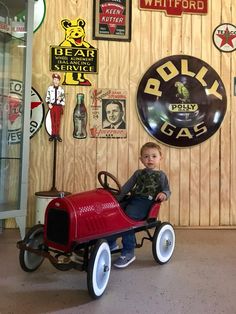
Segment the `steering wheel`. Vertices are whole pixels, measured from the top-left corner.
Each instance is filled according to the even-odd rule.
[[[117,195],[121,193],[121,186],[117,178],[110,173],[106,171],[100,171],[98,174],[98,180],[102,187],[107,190]],[[115,182],[117,189],[110,187],[108,181],[108,177],[112,179]]]

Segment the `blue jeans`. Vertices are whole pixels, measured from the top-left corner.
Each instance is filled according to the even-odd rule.
[[[129,199],[128,201],[121,204],[126,214],[131,218],[135,220],[142,220],[146,218],[151,207],[154,202],[155,201],[142,197],[137,197],[137,196]],[[123,247],[121,253],[122,256],[126,255],[130,255],[132,256],[134,255],[134,251],[136,244],[135,232],[131,230],[130,232],[122,235],[122,243]],[[110,240],[109,241],[109,245],[113,245],[116,239],[114,238]]]

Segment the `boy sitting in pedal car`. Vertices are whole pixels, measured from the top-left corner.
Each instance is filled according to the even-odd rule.
[[[157,143],[149,142],[142,146],[140,153],[140,160],[146,168],[137,170],[134,173],[124,185],[121,190],[121,192],[117,198],[120,202],[127,193],[131,192],[131,197],[126,201],[120,205],[124,208],[126,214],[131,218],[135,220],[142,220],[146,218],[151,207],[155,201],[161,202],[167,200],[171,194],[167,177],[165,173],[159,169],[159,165],[162,158],[161,148]],[[125,268],[136,259],[134,252],[136,242],[134,230],[122,236],[122,241],[123,247],[121,251],[121,256],[115,261],[113,265],[118,268]],[[115,239],[109,241],[111,251],[117,249],[118,246]]]

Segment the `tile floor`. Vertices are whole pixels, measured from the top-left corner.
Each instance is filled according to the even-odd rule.
[[[142,248],[136,250],[137,260],[124,270],[112,268],[108,286],[103,296],[97,300],[93,300],[88,296],[86,280],[87,273],[74,270],[63,272],[56,269],[46,259],[37,271],[30,273],[23,272],[20,267],[18,259],[19,253],[15,242],[20,239],[18,230],[5,230],[0,236],[0,314],[11,314],[72,313],[117,314],[201,314],[206,313],[213,314],[236,314],[236,230],[182,230],[176,230],[176,247],[170,262],[164,265],[156,264],[152,256],[151,243],[147,242]]]

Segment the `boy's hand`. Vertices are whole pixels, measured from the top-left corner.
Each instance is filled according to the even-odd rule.
[[[166,194],[162,192],[159,192],[161,193],[157,193],[159,194],[157,195],[155,200],[161,202],[165,201],[167,197],[166,198]]]

